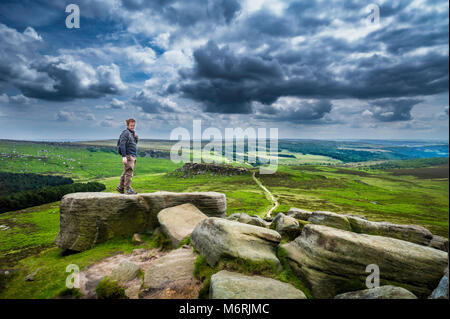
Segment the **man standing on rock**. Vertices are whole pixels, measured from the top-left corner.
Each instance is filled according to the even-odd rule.
[[[126,120],[127,125],[127,129],[122,132],[119,138],[118,145],[118,151],[121,156],[122,154],[122,161],[124,166],[124,170],[120,178],[120,182],[116,189],[119,192],[123,194],[138,194],[131,188],[131,184],[135,166],[137,155],[137,149],[138,135],[136,135],[134,130],[136,122],[133,118]]]

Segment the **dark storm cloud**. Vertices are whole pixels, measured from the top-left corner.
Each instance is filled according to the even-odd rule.
[[[31,27],[21,33],[0,23],[0,82],[10,83],[17,87],[26,96],[46,100],[66,101],[81,98],[98,98],[110,94],[119,94],[125,87],[120,78],[120,70],[116,65],[112,64],[108,66],[102,65],[95,68],[84,62],[67,55],[56,56],[40,55],[38,49],[43,45],[43,40]]]
[[[325,115],[331,112],[332,108],[332,103],[327,100],[319,100],[311,102],[305,101],[281,108],[276,108],[272,106],[264,106],[257,110],[262,114],[255,115],[254,119],[261,119],[273,121],[280,121],[301,124],[320,124]]]
[[[141,91],[136,93],[135,97],[133,97],[131,101],[133,105],[140,107],[144,113],[154,114],[158,113],[177,112],[174,108],[161,101],[157,98],[143,91]]]
[[[370,102],[372,109],[371,111],[373,115],[372,116],[379,121],[385,122],[404,121],[408,121],[412,119],[411,112],[412,108],[423,100],[413,99],[388,99],[384,100],[374,101]]]
[[[185,97],[204,102],[206,112],[239,113],[252,113],[250,101],[258,101],[265,104],[270,104],[276,101],[278,97],[274,96],[272,92],[261,92],[261,86],[263,82],[269,85],[275,81],[280,81],[283,74],[281,67],[276,60],[264,60],[259,57],[248,56],[240,57],[236,56],[228,47],[219,48],[216,43],[210,41],[202,48],[194,52],[194,56],[196,65],[193,71],[181,71],[181,75],[186,79],[194,79],[197,81],[192,84],[184,84],[180,89]],[[174,91],[173,86],[169,90]]]
[[[195,64],[191,71],[183,70],[181,73],[186,82],[171,88],[172,92],[179,90],[186,97],[205,104],[205,112],[232,113],[252,113],[251,102],[270,104],[284,96],[293,96],[302,98],[353,98],[366,99],[436,94],[448,89],[448,58],[442,55],[431,53],[411,59],[404,59],[397,62],[398,59],[375,55],[368,58],[357,59],[353,62],[357,67],[341,73],[343,80],[337,80],[331,69],[327,69],[324,62],[333,63],[326,51],[315,51],[315,59],[310,55],[295,55],[299,63],[290,66],[284,65],[276,59],[266,60],[256,55],[236,55],[225,47],[220,50],[214,43],[210,43],[194,52]]]
[[[166,19],[171,23],[177,24],[181,26],[189,26],[204,22],[208,20],[218,23],[224,22],[229,23],[233,20],[240,10],[242,8],[238,0],[220,0],[216,1],[208,0],[193,0],[189,1],[177,0],[160,0],[154,1],[132,0],[121,0],[124,9],[132,11],[144,10],[147,9],[156,12],[162,17]]]
[[[292,46],[281,38],[307,34],[311,31],[317,32],[330,24],[333,19],[339,18],[344,21],[358,19],[357,27],[365,17],[360,14],[366,6],[357,1],[345,1],[343,7],[332,1],[329,8],[314,2],[292,2],[280,17],[264,9],[249,16],[235,33],[226,34],[220,43],[225,46],[219,48],[217,44],[221,40],[211,41],[194,51],[194,64],[192,70],[180,70],[181,82],[172,84],[168,93],[177,93],[202,104],[206,112],[227,113],[253,113],[252,102],[270,105],[282,97],[325,99],[355,98],[364,100],[421,96],[437,94],[448,91],[448,55],[435,47],[448,45],[448,21],[441,12],[434,15],[439,21],[429,20],[426,16],[433,15],[423,10],[412,10],[411,21],[422,21],[421,29],[410,25],[393,23],[352,41],[328,33],[321,35],[313,34],[304,38],[300,46]],[[402,13],[410,3],[403,1],[396,4],[381,5],[381,16],[395,18]],[[408,112],[405,106],[405,112],[395,112],[392,117],[386,116],[384,120],[406,120]],[[242,53],[231,49],[225,40],[236,47],[238,43],[246,48]],[[317,17],[316,21],[307,21],[306,16]],[[310,29],[299,30],[304,22]],[[419,48],[424,50],[419,53],[412,53]],[[435,25],[447,27],[435,29]],[[381,114],[378,119],[383,121]]]

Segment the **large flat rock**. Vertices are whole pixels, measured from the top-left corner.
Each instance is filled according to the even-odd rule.
[[[194,230],[191,236],[191,243],[201,254],[205,256],[207,263],[213,267],[221,257],[241,258],[259,262],[266,260],[271,261],[278,265],[280,264],[276,254],[276,248],[281,240],[280,234],[274,230],[220,218],[210,217],[199,223]]]
[[[335,296],[335,299],[417,299],[417,297],[409,291],[403,288],[389,285],[383,286],[351,292],[346,293]]]
[[[160,211],[157,216],[159,223],[164,234],[171,240],[173,247],[176,247],[192,233],[197,224],[208,217],[192,204],[187,203],[180,205],[167,208]]]
[[[359,233],[382,236],[399,239],[426,246],[429,246],[441,250],[448,251],[448,239],[438,236],[433,235],[429,230],[421,226],[415,225],[409,225],[395,224],[388,222],[374,222],[361,217],[324,211],[315,211],[308,217],[308,221],[314,224],[327,226]]]
[[[332,298],[338,294],[367,288],[365,284],[367,276],[366,267],[372,264],[378,265],[380,272],[380,284],[399,286],[405,288],[421,298],[426,298],[438,284],[448,263],[447,253],[436,249],[393,238],[355,233],[321,225],[308,224],[304,227],[300,236],[293,241],[282,246],[287,252],[287,257],[290,265],[301,280],[308,285],[314,297],[319,298]]]
[[[223,270],[211,276],[210,291],[210,298],[213,299],[307,299],[303,292],[297,289],[291,284],[282,282],[274,279],[258,276],[249,276],[234,272]]]
[[[110,193],[74,193],[63,196],[60,203],[60,229],[55,241],[56,245],[61,248],[77,251],[83,251],[91,248],[96,244],[104,242],[111,238],[119,236],[131,236],[135,233],[153,229],[158,225],[157,214],[163,209],[187,203],[193,204],[207,216],[224,216],[226,212],[226,199],[225,194],[216,192],[195,192],[177,193],[161,191],[160,192],[129,195]]]

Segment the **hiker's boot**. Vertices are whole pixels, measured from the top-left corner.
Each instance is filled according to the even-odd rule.
[[[122,188],[119,186],[117,186],[116,189],[119,193],[124,194],[124,188]]]
[[[134,190],[130,188],[131,189],[128,189],[124,192],[128,195],[133,195],[138,194],[138,193],[134,191]]]

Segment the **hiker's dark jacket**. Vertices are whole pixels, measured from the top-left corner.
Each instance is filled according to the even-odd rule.
[[[121,134],[119,140],[119,145],[121,152],[122,156],[125,157],[126,155],[130,155],[134,157],[137,157],[137,141],[134,135],[134,131],[132,131],[127,128]]]

